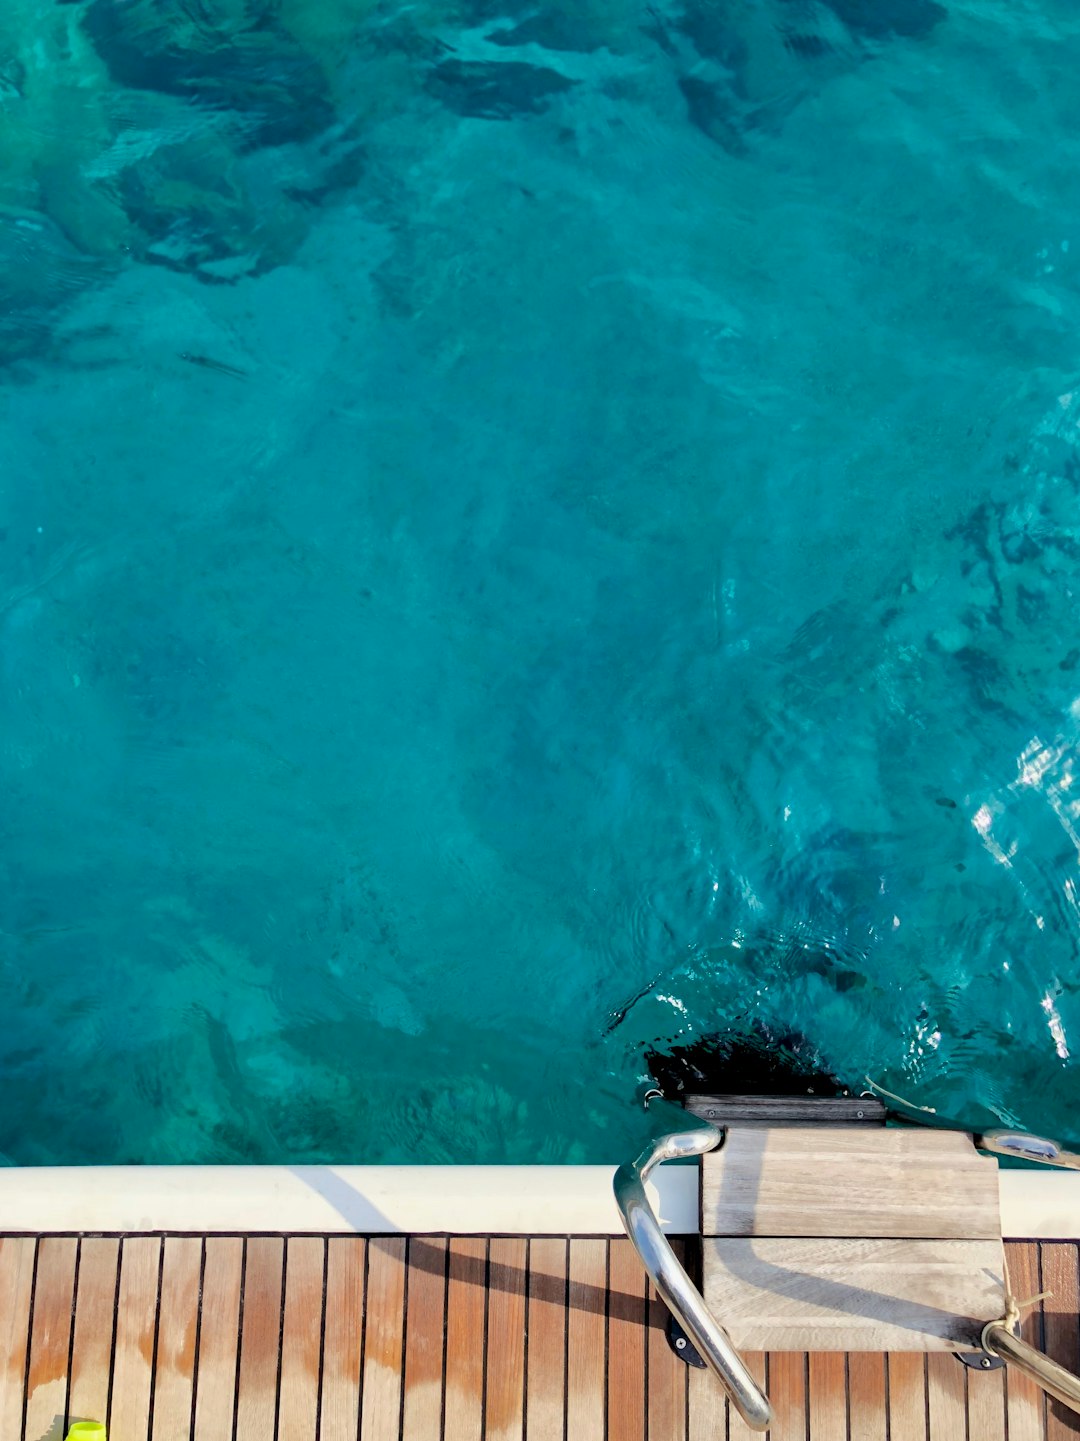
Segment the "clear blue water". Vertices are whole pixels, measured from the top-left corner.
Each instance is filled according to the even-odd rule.
[[[617,1159],[639,1127],[632,1097],[646,1046],[754,1025],[801,1032],[849,1084],[866,1077],[972,1125],[994,1117],[1075,1135],[1080,1017],[1080,141],[1074,121],[1080,22],[1073,0],[539,0],[201,0],[8,0],[0,19],[0,1151],[9,1161],[580,1161]]]

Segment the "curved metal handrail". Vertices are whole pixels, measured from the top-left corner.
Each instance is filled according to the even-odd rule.
[[[721,1129],[691,1116],[680,1107],[655,1095],[654,1108],[666,1121],[636,1160],[618,1167],[614,1180],[615,1198],[624,1227],[658,1293],[717,1376],[729,1398],[748,1426],[757,1431],[767,1430],[772,1418],[771,1406],[672,1250],[649,1203],[644,1184],[649,1173],[662,1162],[701,1155],[717,1146],[722,1138]]]
[[[1063,1168],[1080,1170],[1080,1155],[1069,1151],[1055,1140],[1013,1130],[996,1129],[975,1136],[975,1145],[980,1149],[1015,1158]]]
[[[982,1334],[981,1343],[984,1351],[1000,1358],[1025,1373],[1052,1397],[1080,1414],[1080,1379],[1065,1368],[1017,1336],[1001,1321],[988,1323]]]
[[[1005,1321],[994,1321],[984,1328],[981,1340],[983,1350],[1024,1372],[1051,1396],[1080,1414],[1080,1378],[1026,1342],[1012,1331]],[[996,1129],[974,1136],[975,1145],[980,1149],[1014,1158],[1062,1168],[1080,1170],[1080,1155],[1065,1148],[1055,1140],[1014,1130]]]

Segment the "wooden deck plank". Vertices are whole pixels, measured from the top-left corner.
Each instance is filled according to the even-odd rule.
[[[72,1332],[76,1261],[78,1241],[70,1237],[44,1237],[38,1251],[26,1400],[25,1434],[29,1441],[62,1441],[65,1431],[68,1365]]]
[[[399,1436],[404,1342],[405,1278],[405,1239],[397,1236],[373,1238],[369,1240],[364,1351],[361,1397],[361,1441],[394,1441]]]
[[[1043,1441],[1045,1426],[1044,1393],[1036,1383],[1014,1368],[1006,1375],[1007,1430],[1009,1441]],[[1041,1289],[1038,1247],[1015,1242],[1005,1242],[1005,1254],[1011,1293],[1021,1302],[1037,1296]],[[1033,1307],[1026,1308],[1022,1316],[1021,1333],[1024,1340],[1040,1350],[1044,1349],[1042,1313],[1037,1301]]]
[[[482,1441],[483,1411],[487,1292],[487,1239],[480,1237],[458,1237],[449,1242],[445,1388],[444,1441]]]
[[[111,1407],[110,1441],[356,1441],[577,1441],[750,1441],[711,1374],[689,1369],[666,1345],[663,1308],[647,1295],[643,1273],[628,1243],[595,1238],[321,1238],[137,1236],[0,1240],[0,1321],[9,1349],[0,1359],[1,1401],[13,1420],[1,1441],[60,1441],[66,1417],[97,1420]],[[746,1355],[774,1405],[773,1441],[1044,1441],[1042,1396],[1016,1373],[969,1371],[948,1353]],[[1014,1243],[1008,1249],[1012,1291],[1023,1300],[1042,1283],[1056,1294],[1024,1321],[1026,1337],[1075,1367],[1079,1348],[1077,1245]],[[1051,1417],[1056,1441],[1080,1437],[1080,1426],[1069,1412]],[[33,1384],[22,1429],[22,1377],[28,1366]]]
[[[728,1401],[728,1433],[729,1441],[750,1441],[760,1434],[752,1430],[741,1417],[734,1406]],[[749,1371],[761,1388],[768,1394],[767,1378],[768,1366],[766,1354],[762,1352],[745,1352],[743,1358]]]
[[[320,1441],[356,1441],[359,1425],[360,1383],[364,1327],[364,1291],[366,1239],[351,1237],[330,1237],[327,1244],[327,1282],[322,1384]]]
[[[102,1421],[107,1416],[119,1274],[120,1244],[117,1238],[85,1237],[80,1244],[74,1332],[71,1358],[68,1408],[70,1421]],[[0,1435],[8,1434],[0,1425]]]
[[[726,1441],[730,1406],[726,1394],[711,1370],[688,1366],[687,1383],[687,1441]],[[696,1238],[688,1243],[685,1267],[690,1280],[700,1291],[703,1256],[701,1242]]]
[[[607,1441],[644,1441],[646,1406],[647,1278],[639,1258],[628,1240],[619,1239],[609,1242],[607,1368]]]
[[[240,1322],[240,1356],[235,1425],[236,1441],[265,1441],[274,1434],[277,1407],[284,1268],[284,1240],[279,1237],[251,1237],[246,1243],[244,1265],[243,1298]]]
[[[37,1240],[32,1237],[0,1237],[0,1437],[18,1439],[21,1435],[27,1356]]]
[[[1078,1283],[1078,1246],[1072,1242],[1042,1243],[1039,1247],[1041,1288],[1051,1293],[1042,1303],[1044,1338],[1047,1354],[1076,1374],[1080,1374],[1080,1287]],[[1075,1441],[1080,1434],[1080,1417],[1056,1401],[1050,1400],[1046,1407],[1046,1425],[1047,1441]]]
[[[928,1406],[927,1411],[931,1441],[948,1441],[952,1438],[964,1438],[966,1430],[966,1368],[955,1356],[944,1353],[932,1353],[927,1356],[926,1377]]]
[[[569,1246],[568,1356],[566,1390],[566,1436],[603,1436],[605,1428],[605,1307],[607,1287],[607,1242],[603,1240],[571,1239]]]
[[[195,1353],[198,1328],[203,1245],[202,1238],[169,1236],[164,1240],[152,1428],[153,1441],[176,1441],[177,1437],[188,1437],[191,1431]],[[82,1289],[82,1268],[80,1264],[80,1293]]]
[[[528,1441],[564,1441],[566,1370],[568,1242],[561,1238],[535,1238],[529,1241],[528,1330],[526,1420]]]
[[[122,1240],[115,1343],[108,1434],[111,1441],[146,1441],[149,1429],[159,1278],[162,1243],[161,1237],[135,1236]]]
[[[324,1238],[303,1236],[287,1239],[285,1258],[285,1299],[282,1329],[277,1441],[314,1441],[318,1427],[326,1244]]]
[[[807,1421],[807,1376],[809,1359],[806,1353],[784,1352],[769,1354],[769,1398],[773,1408],[774,1420],[769,1435],[769,1441],[806,1441]]]
[[[195,1390],[194,1441],[221,1441],[232,1436],[238,1356],[238,1333],[243,1272],[243,1238],[214,1236],[205,1239],[205,1257]],[[348,1441],[356,1441],[354,1432]]]
[[[969,1435],[975,1441],[1006,1441],[1007,1435],[1006,1383],[1004,1370],[978,1371],[969,1369],[967,1375],[967,1408]]]
[[[666,1307],[654,1289],[650,1287],[648,1334],[648,1382],[647,1411],[649,1436],[668,1438],[672,1441],[686,1441],[688,1398],[688,1367],[672,1350],[666,1335],[668,1313]],[[673,1243],[678,1257],[685,1264],[683,1243]]]
[[[524,1430],[524,1374],[527,1260],[527,1243],[524,1238],[493,1238],[490,1242],[485,1441],[520,1441]]]
[[[886,1441],[888,1427],[885,1382],[885,1359],[881,1353],[855,1353],[848,1355],[849,1441]]]
[[[837,1127],[732,1127],[721,1148],[704,1157],[701,1175],[704,1236],[899,1238],[987,1240],[1000,1238],[998,1175],[995,1159],[977,1153],[969,1136],[956,1132],[861,1126]]]
[[[691,1367],[688,1377],[688,1441],[715,1441],[719,1438],[726,1438],[728,1433],[729,1402],[719,1383],[710,1371]]]
[[[412,1237],[408,1245],[408,1291],[404,1385],[403,1433],[417,1441],[440,1441],[442,1428],[443,1384],[445,1350],[448,1241],[441,1238]]]
[[[927,1441],[927,1388],[924,1356],[916,1353],[890,1353],[887,1358],[889,1435],[890,1441]]]
[[[837,1353],[811,1353],[809,1357],[808,1388],[809,1441],[836,1441],[845,1436],[847,1425],[846,1372],[845,1355]]]

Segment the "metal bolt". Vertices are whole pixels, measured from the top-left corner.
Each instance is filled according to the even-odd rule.
[[[863,1119],[865,1114],[863,1110],[859,1109],[856,1113],[856,1117],[859,1119]]]
[[[989,1369],[993,1363],[989,1357],[984,1357],[981,1361],[981,1367],[985,1369]]]
[[[675,1345],[678,1350],[685,1349],[687,1342],[684,1337],[680,1337],[675,1340]]]
[[[709,1109],[706,1113],[707,1118],[713,1119],[717,1117],[718,1113],[716,1109]]]

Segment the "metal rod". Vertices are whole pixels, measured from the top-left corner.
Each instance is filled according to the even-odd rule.
[[[1011,1130],[997,1129],[975,1136],[975,1145],[981,1149],[1016,1158],[1064,1168],[1080,1170],[1080,1155],[1065,1149],[1058,1141]]]
[[[772,1419],[771,1405],[676,1257],[649,1203],[644,1182],[653,1168],[665,1161],[699,1156],[717,1147],[723,1135],[718,1127],[691,1117],[680,1107],[660,1098],[654,1100],[649,1114],[657,1114],[664,1125],[637,1159],[618,1168],[614,1180],[615,1198],[624,1227],[658,1293],[694,1343],[700,1355],[713,1370],[738,1413],[752,1430],[766,1431]]]
[[[1014,1334],[999,1320],[986,1325],[982,1334],[983,1349],[1001,1358],[1027,1375],[1051,1396],[1075,1412],[1080,1412],[1080,1379]]]

